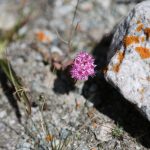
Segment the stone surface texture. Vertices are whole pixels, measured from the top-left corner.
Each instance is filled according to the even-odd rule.
[[[135,6],[135,7],[119,25],[114,35],[108,56],[108,66],[105,75],[106,80],[116,87],[127,100],[132,103],[136,105],[136,106],[149,121],[150,119],[150,1],[145,1]]]

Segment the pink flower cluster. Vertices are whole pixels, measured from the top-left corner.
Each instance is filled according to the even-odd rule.
[[[71,70],[71,77],[77,80],[87,80],[89,76],[94,76],[95,74],[95,73],[94,69],[96,65],[94,65],[94,60],[93,56],[92,56],[86,52],[82,52],[84,51],[81,52],[78,54],[77,55],[73,62],[73,64]]]

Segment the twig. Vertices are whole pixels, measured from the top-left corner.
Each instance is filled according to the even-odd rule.
[[[74,21],[76,16],[78,7],[80,0],[77,0],[77,2],[74,13],[73,18],[71,25],[70,35],[69,38],[68,43],[69,49],[71,52],[71,45],[73,34],[74,36],[73,27]],[[75,31],[78,25],[78,22],[75,29]]]

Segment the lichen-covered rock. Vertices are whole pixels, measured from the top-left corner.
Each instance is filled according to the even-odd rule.
[[[126,99],[137,106],[144,116],[150,121],[150,1],[144,1],[146,2],[139,3],[128,15],[118,27],[114,35],[112,43],[110,47],[110,50],[108,54],[108,65],[106,73],[105,71],[105,76],[106,80],[115,86],[122,94]]]

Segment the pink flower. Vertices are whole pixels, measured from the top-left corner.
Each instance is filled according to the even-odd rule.
[[[96,65],[94,65],[94,60],[93,56],[92,56],[86,52],[79,52],[81,53],[77,54],[76,58],[74,59],[73,64],[71,70],[71,77],[77,80],[88,80],[89,75],[90,76],[94,76],[95,74],[95,73],[94,69]]]

